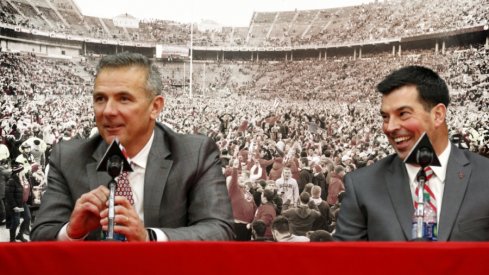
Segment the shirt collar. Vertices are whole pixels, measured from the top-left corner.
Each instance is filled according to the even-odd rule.
[[[150,149],[154,139],[154,129],[150,138],[146,144],[134,157],[129,159],[130,163],[142,168],[145,169],[146,167]]]
[[[438,156],[441,166],[430,166],[432,169],[434,173],[443,184],[445,182],[447,165],[448,165],[448,160],[451,150],[451,144],[449,141],[448,144],[444,151]],[[416,176],[420,169],[420,168],[421,167],[410,164],[405,163],[406,167],[409,176],[410,182],[414,182]]]

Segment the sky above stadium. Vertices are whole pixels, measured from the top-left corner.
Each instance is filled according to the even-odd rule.
[[[204,19],[212,20],[222,25],[227,26],[244,27],[249,25],[252,15],[254,11],[284,11],[314,9],[322,9],[347,6],[358,5],[362,3],[371,2],[375,0],[74,0],[84,15],[94,16],[106,18],[112,18],[119,15],[127,13],[139,19],[158,19],[171,20],[183,23],[193,22],[197,23]]]

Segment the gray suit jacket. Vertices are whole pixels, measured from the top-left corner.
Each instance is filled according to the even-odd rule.
[[[153,143],[148,158],[144,183],[144,219],[145,227],[161,228],[171,240],[232,240],[232,211],[219,158],[219,152],[214,142],[203,136],[177,134],[165,126],[157,124]],[[105,172],[96,172],[96,168],[108,146],[99,136],[86,140],[76,140],[59,143],[54,149],[50,157],[50,167],[48,177],[48,186],[34,224],[31,236],[32,240],[55,240],[60,229],[68,221],[77,199],[83,194],[102,185],[107,185],[111,177]],[[100,228],[89,234],[86,240],[99,240],[101,235]]]
[[[341,205],[334,239],[339,240],[400,241],[411,240],[412,219],[414,208],[406,168],[403,162],[395,155],[391,155],[368,167],[359,169],[345,176],[346,193]],[[451,152],[449,157],[439,223],[438,240],[443,241],[489,241],[489,159],[470,152],[461,150],[452,145]]]

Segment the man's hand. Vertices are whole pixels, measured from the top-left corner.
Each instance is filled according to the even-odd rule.
[[[77,200],[68,225],[67,230],[68,237],[75,239],[81,238],[91,231],[100,226],[100,212],[107,208],[107,202],[109,194],[109,189],[105,186],[101,186],[84,194]]]
[[[125,197],[121,196],[115,196],[115,207],[114,232],[120,234],[124,234],[128,241],[147,241],[148,239],[147,232],[135,209]],[[100,214],[100,224],[103,230],[108,231],[108,201],[107,203],[107,208],[103,210]]]

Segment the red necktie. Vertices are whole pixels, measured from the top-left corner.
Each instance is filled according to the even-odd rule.
[[[130,185],[128,177],[128,173],[127,171],[123,171],[119,176],[117,180],[117,186],[115,194],[117,196],[123,196],[127,198],[131,204],[132,205],[134,205],[133,195],[131,186]],[[122,152],[127,159],[127,155],[126,152],[124,148],[122,148]]]
[[[424,191],[430,195],[430,204],[435,212],[437,212],[436,203],[436,199],[434,194],[431,189],[429,185],[429,181],[432,177],[434,174],[432,169],[428,166],[429,167],[425,167],[424,170],[426,174],[426,181],[424,185]],[[419,191],[419,186],[417,186],[415,190],[415,196],[417,199]],[[417,202],[415,202],[415,208],[417,208]]]
[[[128,176],[128,171],[123,171],[117,180],[117,186],[115,194],[117,196],[123,196],[127,198],[131,204],[132,205],[134,204],[133,195],[131,187],[129,183]]]

